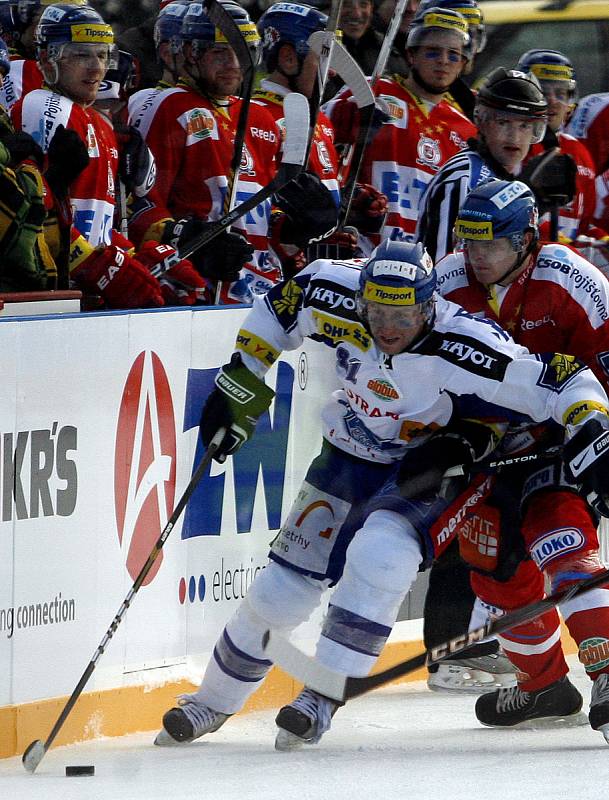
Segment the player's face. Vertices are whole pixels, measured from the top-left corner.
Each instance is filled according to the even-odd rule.
[[[444,32],[434,31],[425,37],[421,46],[409,50],[411,63],[427,86],[439,94],[445,93],[462,72],[465,62],[462,52],[461,38],[449,31]]]
[[[505,238],[498,238],[488,241],[463,240],[463,245],[466,256],[474,272],[476,279],[483,284],[487,285],[495,283],[503,278],[504,274],[516,263],[517,255],[509,239]],[[513,280],[519,272],[508,277],[507,281]]]
[[[61,93],[80,105],[87,106],[94,102],[101,82],[104,77],[109,65],[109,50],[107,45],[99,44],[86,44],[70,43],[65,46],[60,57],[57,62],[58,70],[58,78],[57,87]]]
[[[242,78],[241,69],[236,55],[233,49],[227,44],[214,44],[198,54],[196,61],[201,78],[206,85],[206,90],[214,97],[224,97],[238,93]]]
[[[480,128],[491,154],[508,172],[513,173],[525,158],[533,141],[538,121],[499,111],[489,112]]]
[[[366,312],[369,328],[377,347],[386,354],[393,355],[400,353],[409,347],[422,333],[428,318],[421,305],[409,307],[398,307],[369,301],[366,305]]]
[[[552,131],[557,132],[565,124],[570,108],[570,95],[567,82],[553,81],[542,81],[541,85],[544,96],[548,104],[548,125]]]
[[[344,0],[341,13],[339,26],[342,30],[345,36],[357,40],[361,38],[371,24],[373,11],[373,4],[372,0]]]

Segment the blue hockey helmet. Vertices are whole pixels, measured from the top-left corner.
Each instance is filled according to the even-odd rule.
[[[269,71],[274,71],[276,64],[277,51],[284,44],[291,44],[295,49],[298,56],[304,58],[309,50],[308,40],[311,34],[325,29],[327,22],[327,15],[309,5],[285,2],[280,2],[272,5],[262,15],[258,21],[257,26],[262,42],[262,58]]]
[[[372,315],[378,308],[375,304],[387,307],[386,311],[391,313],[390,317],[383,312],[383,320],[392,319],[391,324],[402,327],[411,327],[415,324],[428,323],[432,318],[435,300],[435,291],[437,280],[436,272],[431,258],[421,243],[411,243],[385,240],[374,250],[361,270],[357,298],[357,312],[364,325],[369,328],[372,321]],[[419,311],[418,323],[413,322],[412,311]]]
[[[98,12],[89,6],[66,3],[61,3],[47,6],[40,17],[36,31],[36,41],[40,49],[48,49],[53,46],[58,46],[73,42],[81,44],[106,44],[110,46],[114,44],[114,35],[112,27],[106,23]]]
[[[180,45],[187,42],[193,45],[193,54],[196,55],[200,48],[219,43],[226,43],[226,39],[219,28],[211,21],[206,12],[203,4],[194,2],[189,4],[188,10],[184,16],[178,38]],[[257,52],[260,39],[255,25],[251,20],[246,10],[233,0],[221,0],[221,4],[233,19],[251,50]]]
[[[483,50],[486,44],[486,33],[482,11],[475,0],[421,0],[418,11],[426,11],[434,7],[442,9],[451,9],[461,14],[467,22],[470,41],[468,48],[470,56],[475,55]]]
[[[66,48],[74,45],[79,49],[94,45],[103,45],[107,47],[107,70],[117,67],[118,50],[114,42],[114,35],[112,27],[104,22],[100,14],[91,7],[66,3],[46,6],[37,25],[35,38],[37,46],[38,58],[46,80],[52,85],[57,84],[59,73],[59,62]],[[43,67],[43,61],[49,64]]]
[[[470,44],[470,38],[467,21],[462,14],[452,8],[443,8],[435,4],[426,8],[419,7],[409,27],[406,42],[406,48],[415,48],[421,46],[430,35],[439,32],[452,32],[455,36],[455,40],[459,42],[464,56],[469,57],[468,49]]]
[[[533,241],[539,237],[538,218],[538,210],[534,194],[524,182],[493,179],[480,185],[468,194],[459,210],[454,227],[456,237],[463,241],[489,241],[500,238],[508,238],[515,252],[523,251],[524,246],[524,234],[528,231],[533,232]]]
[[[570,104],[575,104],[578,98],[575,71],[571,62],[568,57],[556,50],[540,49],[535,49],[525,52],[520,58],[516,69],[535,76],[544,91],[544,84],[565,88],[566,92],[566,101]]]
[[[156,49],[161,43],[170,42],[175,38],[179,36],[181,29],[184,17],[187,12],[190,5],[190,0],[174,0],[174,2],[168,3],[161,7],[154,26],[153,37]]]

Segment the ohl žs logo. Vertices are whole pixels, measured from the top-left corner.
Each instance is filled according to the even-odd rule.
[[[174,411],[169,382],[163,365],[156,353],[144,350],[135,359],[125,383],[119,412],[116,437],[114,478],[116,522],[119,540],[123,549],[127,551],[126,564],[130,576],[135,579],[139,573],[173,510],[175,491],[176,461],[176,439]],[[164,555],[161,551],[143,584],[149,584],[158,572]]]

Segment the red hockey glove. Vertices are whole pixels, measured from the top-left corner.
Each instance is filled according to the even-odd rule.
[[[370,184],[357,184],[351,203],[346,224],[354,227],[363,233],[377,233],[383,227],[388,210],[388,200],[386,196]]]
[[[87,292],[101,295],[109,308],[142,308],[163,306],[164,302],[160,285],[157,279],[151,275],[147,268],[127,253],[113,245],[95,249],[83,258],[81,252],[72,250],[70,276],[79,287]]]
[[[150,240],[145,243],[137,253],[136,257],[139,262],[148,268],[152,275],[159,279],[164,299],[167,305],[192,305],[197,302],[206,286],[206,282],[199,274],[189,260],[180,258],[175,249],[169,245],[161,244]]]

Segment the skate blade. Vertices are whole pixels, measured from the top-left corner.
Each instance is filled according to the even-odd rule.
[[[606,723],[598,728],[599,732],[601,732],[603,735],[607,743],[609,744],[609,723]]]
[[[310,742],[284,729],[280,728],[277,733],[275,741],[275,749],[280,752],[290,752],[298,749]]]
[[[490,673],[483,673],[478,676],[474,670],[465,672],[440,675],[436,673],[428,678],[427,685],[431,691],[453,693],[480,695],[516,685],[516,679],[514,675],[496,676],[489,677]]]
[[[490,727],[495,729],[516,730],[538,730],[580,727],[589,724],[587,715],[583,712],[578,712],[574,714],[563,716],[552,716],[529,720],[510,726],[486,725],[486,727]]]
[[[441,693],[474,695],[475,696],[492,692],[502,688],[509,688],[509,685],[494,683],[480,683],[478,684],[464,683],[460,685],[450,684],[440,684],[428,682],[427,686],[430,691]]]
[[[154,745],[162,747],[181,747],[190,744],[190,740],[180,742],[176,740],[163,728],[158,733],[154,740]]]

